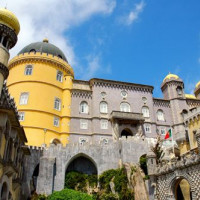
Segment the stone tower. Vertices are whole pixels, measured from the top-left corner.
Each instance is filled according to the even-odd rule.
[[[0,9],[0,96],[2,89],[4,80],[7,79],[9,72],[7,67],[8,65],[8,61],[10,56],[9,51],[12,47],[14,47],[17,41],[17,36],[20,30],[20,25],[18,20],[14,14],[8,10],[6,9]]]
[[[183,123],[183,118],[181,112],[182,114],[183,110],[188,108],[186,101],[184,90],[184,85],[183,81],[176,75],[174,74],[170,74],[166,76],[161,86],[162,91],[165,99],[170,101],[171,112],[172,120],[173,136],[175,140],[185,140],[185,129]]]

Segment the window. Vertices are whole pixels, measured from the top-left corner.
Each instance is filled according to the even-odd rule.
[[[20,105],[24,105],[28,103],[28,98],[29,94],[27,93],[21,93],[20,98]]]
[[[59,127],[59,118],[58,117],[54,117],[54,126]]]
[[[130,105],[128,103],[124,102],[123,101],[120,105],[120,111],[125,112],[130,112]]]
[[[81,120],[80,121],[80,128],[83,129],[88,129],[88,120],[83,119]]]
[[[158,110],[157,113],[157,120],[160,121],[165,121],[164,118],[164,114],[162,110]]]
[[[101,120],[101,129],[108,129],[108,120]]]
[[[124,99],[125,98],[127,97],[127,92],[124,90],[122,92],[121,90],[121,95]]]
[[[24,121],[25,115],[25,114],[26,113],[22,112],[17,113],[19,114],[19,121]]]
[[[143,107],[142,108],[142,113],[145,118],[149,118],[150,117],[149,108],[145,106]]]
[[[106,92],[101,92],[101,95],[103,99],[106,97]]]
[[[106,102],[100,102],[100,113],[108,113],[108,107]]]
[[[60,82],[62,82],[63,74],[61,71],[57,71],[57,73],[56,80]]]
[[[182,87],[179,86],[176,88],[178,96],[181,96],[182,94]]]
[[[151,126],[148,124],[146,124],[145,127],[145,133],[151,133]]]
[[[165,130],[166,132],[165,128],[161,128],[161,135],[165,135]]]
[[[147,102],[147,98],[146,97],[142,97],[142,100],[145,104]]]
[[[33,69],[32,65],[27,65],[25,69],[25,70],[24,74],[27,75],[32,75],[32,67]]]
[[[54,110],[55,109],[60,111],[61,107],[61,100],[59,98],[55,98],[54,106]]]
[[[80,113],[83,113],[88,114],[88,103],[84,101],[82,103],[81,101],[80,108]]]

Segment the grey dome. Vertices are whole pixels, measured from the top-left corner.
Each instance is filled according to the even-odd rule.
[[[50,54],[58,57],[61,58],[67,62],[68,62],[64,54],[59,48],[54,45],[50,43],[49,43],[47,39],[44,39],[43,42],[40,42],[32,43],[23,48],[18,54],[18,55],[20,54],[32,52],[38,52]]]

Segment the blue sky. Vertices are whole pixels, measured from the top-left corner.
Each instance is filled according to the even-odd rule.
[[[37,1],[31,5],[34,9],[39,10],[36,18],[34,11],[22,14],[22,10],[30,6],[26,4],[27,0],[19,0],[20,8],[13,5],[12,0],[8,0],[8,6],[19,18],[22,28],[26,34],[22,33],[19,39],[19,44],[13,52],[13,56],[20,48],[29,43],[43,39],[45,33],[51,42],[61,48],[64,52],[75,71],[75,78],[87,80],[94,77],[115,80],[152,85],[155,87],[154,92],[154,96],[161,97],[160,86],[164,77],[170,72],[178,75],[185,81],[185,89],[187,93],[192,93],[196,83],[200,80],[200,0],[194,0],[190,1],[186,0],[102,0],[60,0],[63,4],[63,8],[58,11],[64,16],[60,17],[56,10],[60,5],[54,0],[44,0],[40,8],[44,6],[44,10],[37,8]],[[27,31],[28,19],[33,25],[35,29]],[[51,3],[55,3],[51,10],[45,7],[47,2]],[[39,28],[41,34],[35,36]],[[47,14],[51,11],[51,15]]]

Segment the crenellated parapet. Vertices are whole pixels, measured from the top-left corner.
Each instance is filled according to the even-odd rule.
[[[156,166],[156,174],[154,175],[158,176],[174,172],[174,171],[179,169],[188,168],[196,165],[200,165],[200,157],[199,155],[194,152],[196,151],[191,151],[186,155],[182,155],[180,160],[179,161],[177,157],[175,157],[169,161],[163,161]]]
[[[194,108],[190,110],[190,112],[183,114],[184,121],[185,125],[187,125],[192,121],[193,122],[200,117],[200,107],[196,107],[198,108]]]
[[[93,86],[102,87],[115,88],[123,90],[124,88],[124,90],[135,91],[142,92],[153,93],[153,89],[155,89],[151,86],[146,85],[131,83],[123,82],[110,80],[98,79],[92,79],[89,81],[92,88]]]
[[[88,99],[92,99],[92,91],[82,90],[72,89],[71,96],[74,97],[84,98]]]
[[[61,69],[67,73],[68,74],[74,77],[74,73],[72,67],[66,61],[61,58],[58,57],[51,54],[39,52],[29,52],[27,53],[23,53],[18,55],[12,59],[9,63],[8,69],[10,70],[13,67],[19,64],[23,63],[27,63],[27,61],[28,59],[30,63],[45,63],[48,65],[52,65],[57,67]]]
[[[189,107],[190,108],[199,107],[200,105],[200,100],[198,99],[186,99],[187,104]]]
[[[155,98],[154,97],[153,102],[154,106],[161,107],[171,108],[170,107],[170,101],[168,100]]]

